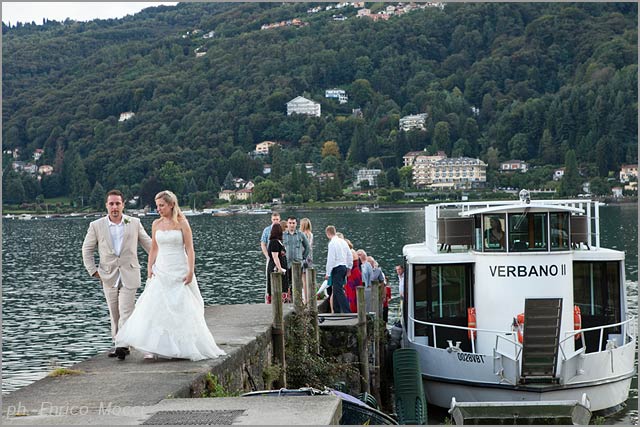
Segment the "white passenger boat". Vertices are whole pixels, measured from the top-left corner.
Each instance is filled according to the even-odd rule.
[[[425,210],[425,243],[404,246],[405,275],[403,309],[404,346],[418,350],[427,402],[447,409],[454,402],[495,402],[497,407],[506,402],[534,402],[583,401],[585,393],[592,411],[613,412],[624,407],[635,371],[634,364],[637,330],[636,318],[630,314],[626,302],[624,252],[600,247],[599,203],[586,200],[530,200],[528,191],[522,190],[519,201],[465,202],[427,206]]]

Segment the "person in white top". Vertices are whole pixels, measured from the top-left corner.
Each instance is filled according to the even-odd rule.
[[[344,291],[344,285],[346,282],[346,277],[350,272],[352,264],[352,259],[351,252],[346,242],[342,239],[336,236],[336,230],[334,226],[330,225],[325,228],[326,235],[329,240],[325,279],[331,278],[332,296],[332,306],[335,313],[351,313]]]
[[[404,267],[401,265],[397,265],[395,268],[398,278],[399,283],[398,288],[400,297],[403,298],[404,296]]]

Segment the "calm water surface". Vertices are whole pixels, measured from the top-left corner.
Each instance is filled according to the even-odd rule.
[[[90,221],[97,218],[65,218],[24,221],[3,219],[2,272],[3,300],[2,307],[3,335],[2,393],[7,393],[42,378],[56,366],[69,366],[110,348],[109,317],[101,286],[86,273],[82,264],[81,245]],[[226,217],[201,216],[190,217],[196,253],[196,273],[205,304],[263,303],[264,275],[264,259],[259,246],[261,231],[270,221],[269,215],[241,215]],[[391,279],[393,300],[390,307],[390,318],[397,317],[398,304],[397,279],[393,267],[401,261],[402,245],[424,241],[424,211],[358,213],[354,211],[297,213],[298,217],[308,217],[315,228],[314,259],[319,263],[315,266],[323,273],[327,242],[323,229],[331,223],[353,242],[356,248],[363,248],[379,262],[383,270]],[[637,313],[637,280],[638,272],[637,235],[638,211],[636,205],[605,206],[601,210],[602,246],[626,251],[626,274],[629,305]],[[636,377],[627,410],[607,419],[607,423],[636,424],[638,419]],[[149,232],[153,218],[142,218],[143,225]],[[442,423],[441,414],[434,414],[429,423]],[[146,272],[146,254],[141,251],[140,260]]]

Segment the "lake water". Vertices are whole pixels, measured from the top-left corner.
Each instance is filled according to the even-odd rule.
[[[3,338],[2,393],[7,393],[42,378],[56,366],[69,366],[110,348],[109,317],[101,286],[86,273],[82,264],[81,245],[90,221],[97,218],[75,218],[25,220],[3,220],[2,269],[3,300],[2,305]],[[259,246],[259,236],[271,218],[267,215],[240,215],[225,217],[202,216],[190,217],[196,253],[196,273],[205,304],[263,303],[264,277],[264,259]],[[323,273],[327,242],[323,229],[333,223],[357,248],[363,248],[378,261],[392,284],[391,320],[397,317],[399,300],[394,266],[402,261],[402,245],[424,241],[424,214],[422,210],[397,212],[377,211],[362,213],[350,211],[318,211],[297,213],[298,218],[308,216],[314,227],[314,255],[319,271]],[[638,215],[637,204],[601,207],[601,246],[626,251],[626,275],[630,306],[637,312],[638,242]],[[607,423],[636,424],[638,417],[636,376],[626,411],[607,419]],[[149,232],[153,218],[142,218],[143,225]],[[146,254],[142,253],[140,260],[146,272]]]

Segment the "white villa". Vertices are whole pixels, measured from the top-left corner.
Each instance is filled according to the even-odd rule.
[[[400,118],[399,125],[400,130],[407,131],[413,129],[426,130],[425,124],[426,124],[427,113],[420,113],[422,114],[410,115]]]
[[[287,103],[287,115],[298,114],[302,114],[320,117],[321,115],[321,106],[320,104],[305,98],[300,95]]]

